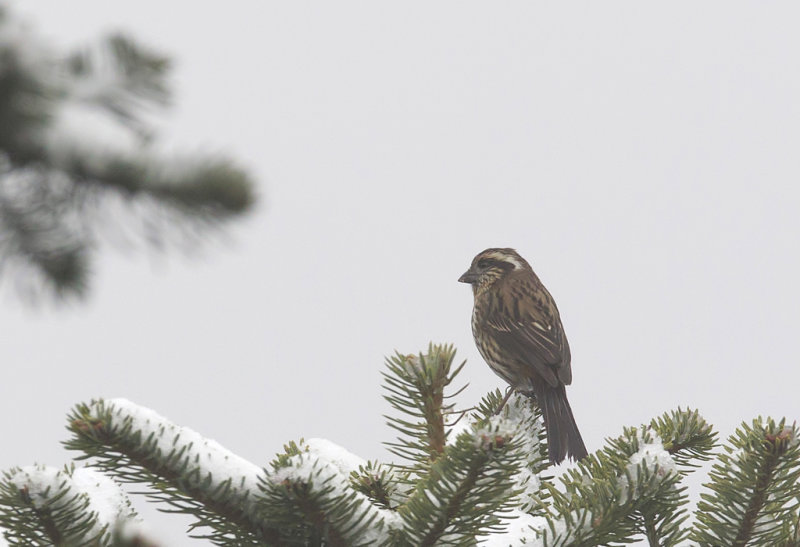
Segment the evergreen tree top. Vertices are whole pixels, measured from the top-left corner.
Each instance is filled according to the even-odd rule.
[[[622,545],[643,539],[650,545],[800,545],[800,430],[787,422],[759,418],[737,430],[716,454],[716,432],[695,410],[674,410],[638,427],[630,427],[555,479],[547,456],[546,435],[539,409],[533,399],[515,394],[499,415],[500,391],[490,393],[471,409],[458,410],[453,395],[462,390],[452,388],[463,365],[454,365],[455,351],[451,346],[431,346],[423,354],[390,356],[384,378],[385,397],[395,411],[388,421],[400,436],[388,445],[400,460],[392,463],[368,462],[323,438],[290,442],[273,461],[261,468],[213,442],[125,399],[99,400],[77,405],[67,420],[72,437],[64,444],[90,466],[60,470],[37,466],[7,471],[0,482],[0,528],[9,544],[30,545],[65,544],[140,545],[147,540],[120,484],[135,483],[153,501],[195,518],[189,533],[221,545],[488,545],[581,546]],[[716,459],[690,526],[690,509],[684,478],[707,459]]]

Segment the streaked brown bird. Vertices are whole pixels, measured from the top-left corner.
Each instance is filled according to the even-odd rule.
[[[554,463],[560,463],[567,457],[577,461],[588,454],[576,424],[566,395],[565,386],[571,383],[571,356],[568,343],[555,302],[528,263],[512,248],[489,248],[474,257],[470,268],[457,280],[472,285],[474,297],[472,328],[474,338],[479,351],[492,370],[517,391],[535,398],[542,410],[547,433],[549,460]]]

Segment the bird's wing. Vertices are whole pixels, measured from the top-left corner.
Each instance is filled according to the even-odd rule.
[[[569,379],[565,380],[564,375],[569,376],[569,351],[560,321],[556,316],[547,317],[544,311],[534,307],[529,313],[523,313],[518,317],[514,317],[510,314],[501,312],[491,314],[486,321],[486,326],[491,329],[496,340],[519,360],[532,366],[536,372],[549,384],[554,387],[561,383],[569,383]]]

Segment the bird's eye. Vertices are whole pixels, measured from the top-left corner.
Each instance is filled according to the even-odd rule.
[[[490,261],[486,260],[487,259],[483,259],[478,261],[477,266],[481,269],[486,269],[490,267]]]

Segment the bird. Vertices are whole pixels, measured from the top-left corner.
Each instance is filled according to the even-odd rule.
[[[586,456],[587,452],[568,401],[565,386],[572,382],[570,349],[555,301],[526,260],[512,248],[489,248],[476,255],[469,268],[457,281],[472,285],[474,303],[471,324],[474,339],[479,352],[491,369],[509,385],[510,389],[497,411],[498,414],[512,392],[516,391],[535,399],[542,411],[547,434],[549,459],[553,464],[561,463],[567,457],[576,461]]]

